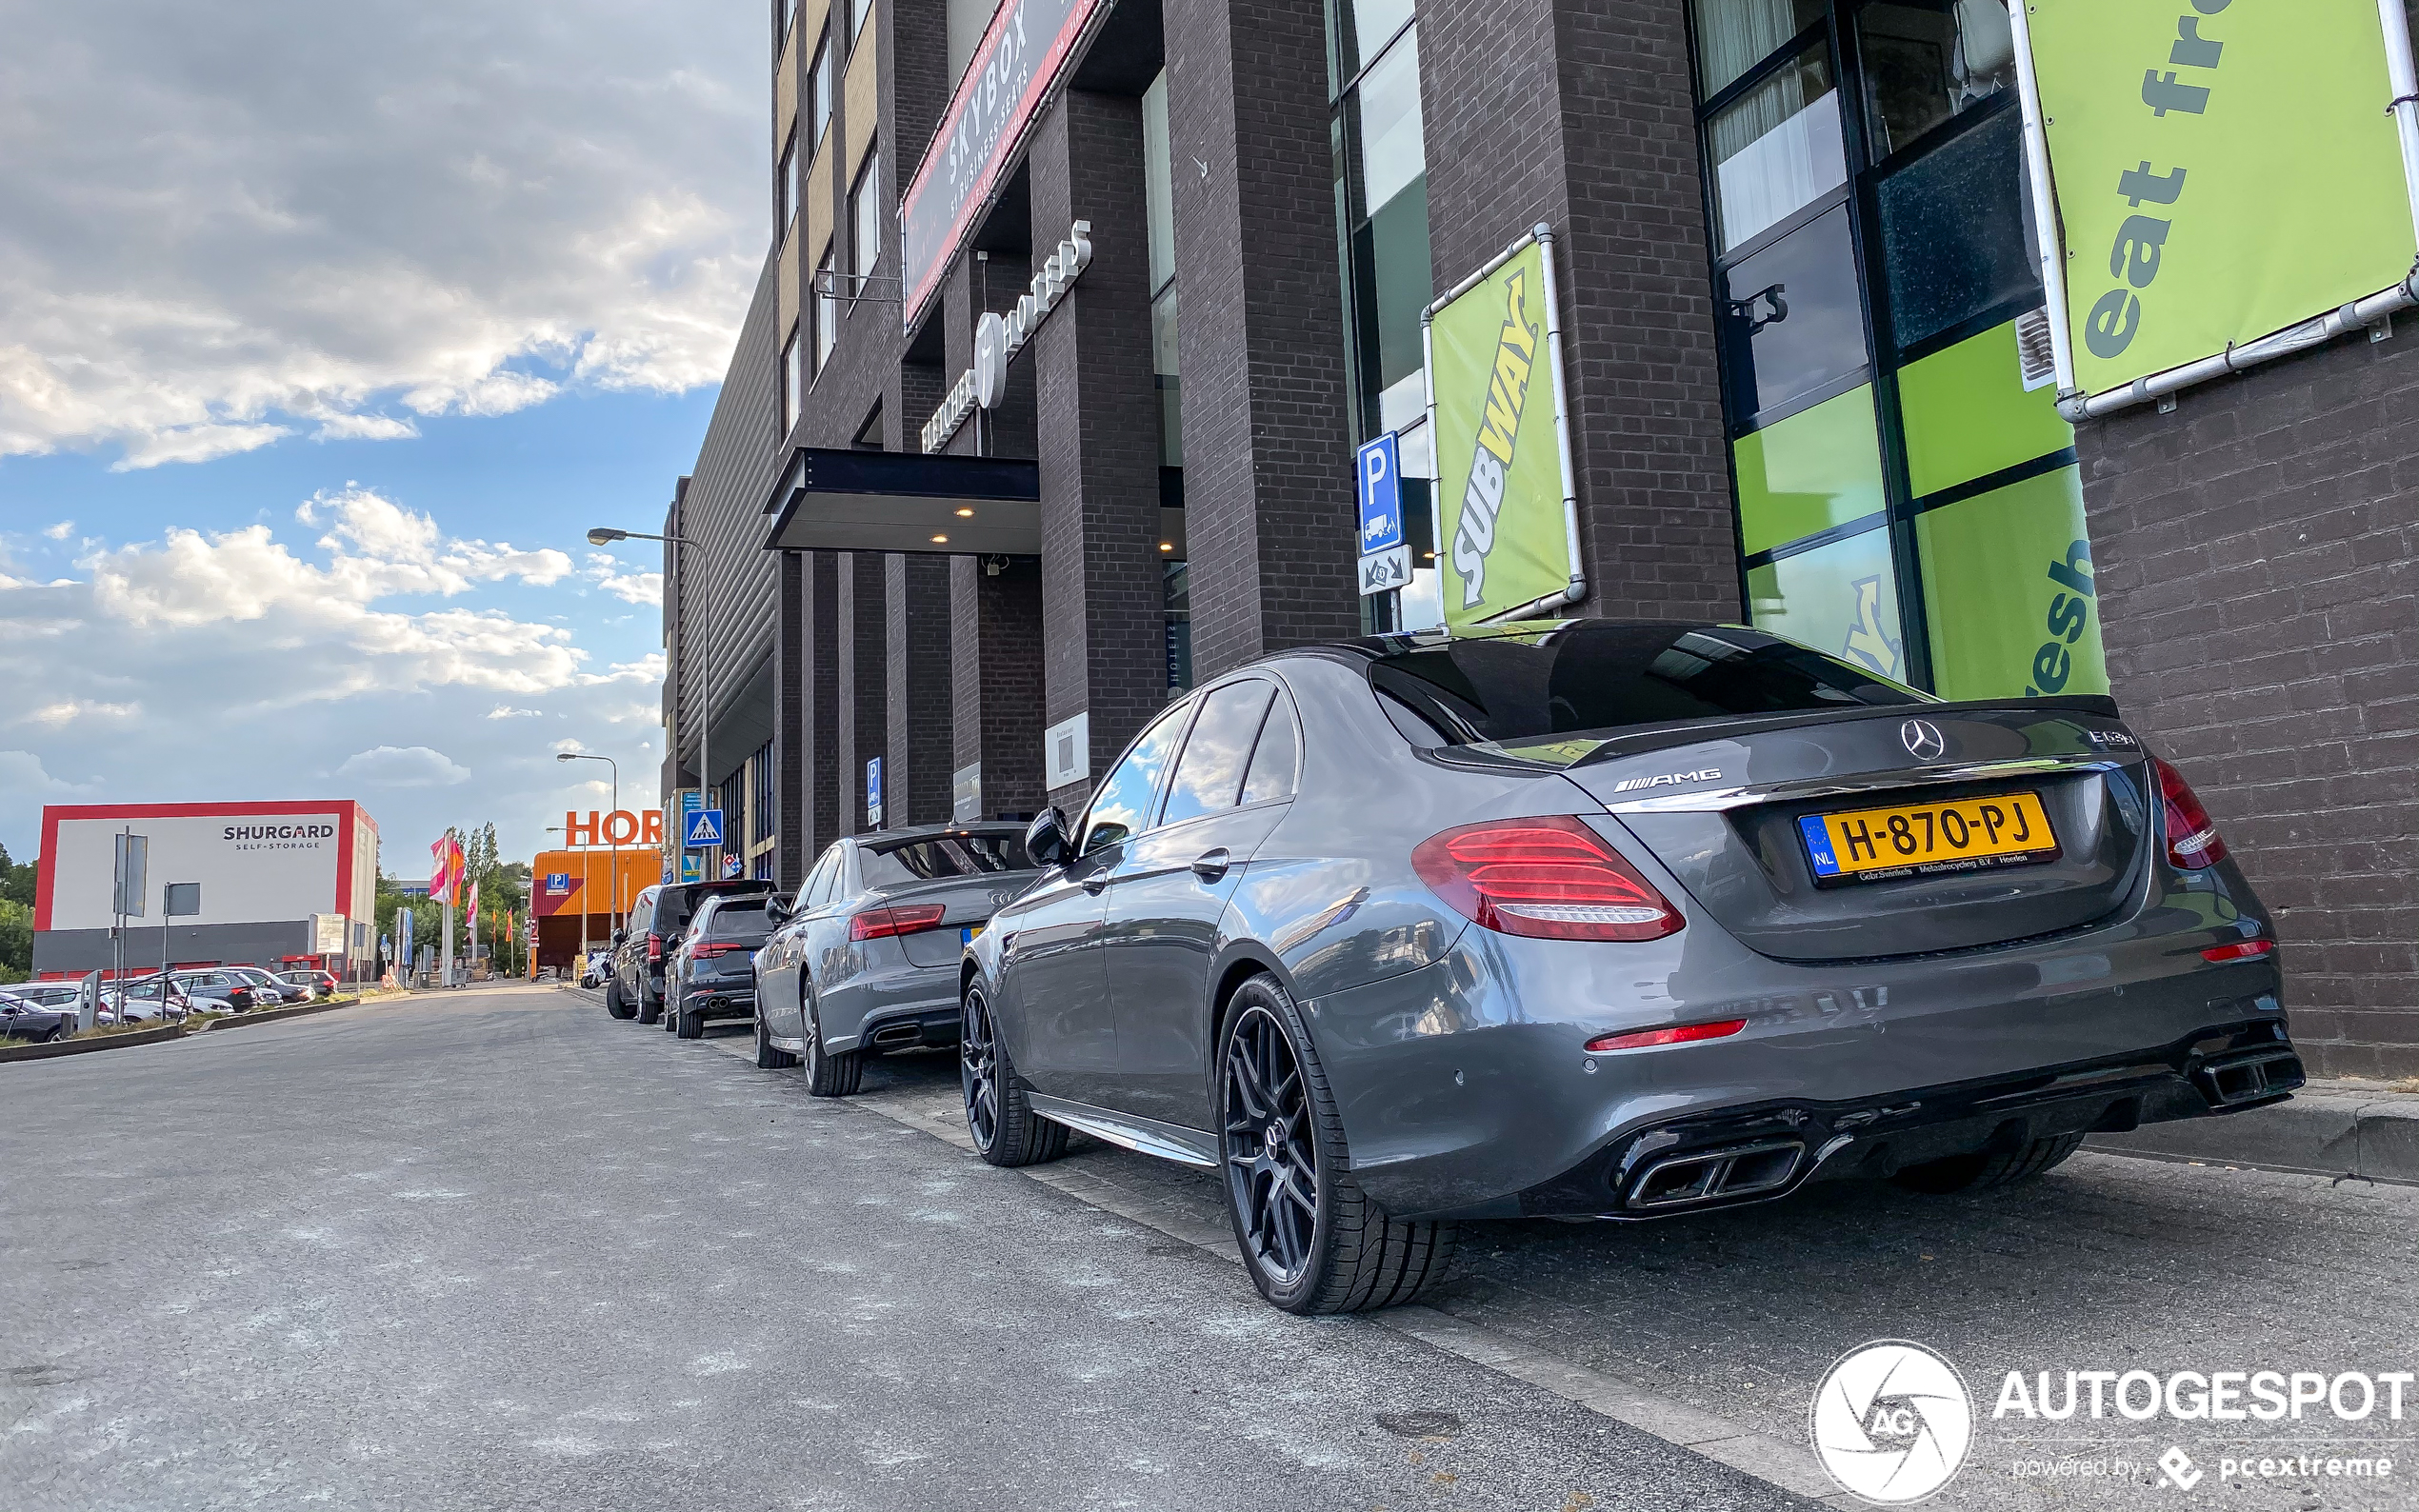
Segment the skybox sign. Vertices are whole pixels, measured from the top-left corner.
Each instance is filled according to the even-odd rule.
[[[973,219],[999,182],[1003,167],[1093,14],[1100,9],[1100,0],[1009,0],[998,9],[944,115],[932,148],[903,198],[900,219],[903,258],[902,322],[910,328],[940,282],[941,272],[963,241]]]

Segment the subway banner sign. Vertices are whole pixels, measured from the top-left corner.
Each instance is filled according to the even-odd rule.
[[[950,100],[916,176],[904,194],[900,211],[903,326],[910,328],[939,286],[943,272],[999,183],[1004,167],[1102,0],[1007,0],[996,10]]]
[[[1436,468],[1437,536],[1443,605],[1449,629],[1485,623],[1568,587],[1574,576],[1564,506],[1565,481],[1555,423],[1554,366],[1549,344],[1549,284],[1546,245],[1531,238],[1486,274],[1431,309],[1428,330],[1430,416]]]
[[[2403,284],[2419,250],[2395,118],[2388,50],[2408,40],[2389,36],[2374,0],[2023,0],[2038,106],[2056,207],[2074,388],[2095,395],[2213,356]]]

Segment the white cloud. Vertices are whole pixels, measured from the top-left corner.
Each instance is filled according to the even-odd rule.
[[[413,438],[421,433],[410,421],[374,413],[334,413],[327,416],[312,436],[314,441],[353,440],[393,440]]]
[[[97,791],[97,785],[70,783],[51,777],[39,757],[25,750],[0,750],[0,798],[30,799],[36,801],[59,800]]]
[[[336,770],[336,777],[368,786],[386,788],[430,787],[457,785],[470,780],[471,772],[436,749],[423,746],[405,747],[381,746],[350,755]]]
[[[629,603],[660,607],[662,602],[663,576],[660,571],[624,572],[619,559],[601,553],[589,553],[589,568],[582,575],[607,592]]]
[[[117,5],[11,6],[0,80],[10,149],[0,161],[0,455],[115,444],[128,468],[230,455],[305,430],[320,439],[401,437],[416,416],[508,414],[574,387],[677,391],[718,379],[770,234],[762,94],[768,67],[762,12],[747,6],[667,7],[650,0],[430,0],[402,10],[272,0],[230,9],[130,0]]]
[[[43,529],[42,535],[53,541],[65,541],[72,535],[74,527],[72,520],[62,520]]]
[[[57,727],[81,719],[129,719],[141,713],[139,706],[132,704],[116,704],[70,699],[38,706],[22,717],[21,722]]]
[[[391,863],[450,824],[496,820],[515,855],[538,848],[537,826],[584,780],[553,763],[552,730],[621,762],[625,805],[651,804],[661,747],[655,725],[663,661],[657,653],[599,666],[566,626],[523,619],[479,600],[495,581],[540,585],[572,566],[500,545],[454,540],[422,517],[356,487],[312,499],[286,540],[270,525],[91,548],[80,581],[0,583],[0,665],[40,668],[38,691],[0,709],[19,750],[0,753],[0,826],[14,850],[31,850],[40,805],[106,793],[134,802],[353,796],[370,805]]]

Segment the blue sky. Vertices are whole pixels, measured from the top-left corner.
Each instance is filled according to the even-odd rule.
[[[606,806],[553,752],[589,748],[621,763],[624,807],[652,803],[660,750],[660,624],[653,547],[588,547],[590,525],[652,529],[695,453],[770,233],[764,13],[753,0],[669,9],[648,0],[430,0],[407,10],[267,0],[234,10],[131,0],[122,6],[18,8],[0,65],[0,843],[30,856],[43,804],[356,797],[379,819],[388,868],[411,875],[445,825],[496,822],[508,853],[530,854],[566,809]]]

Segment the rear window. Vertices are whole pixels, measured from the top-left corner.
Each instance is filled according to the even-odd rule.
[[[876,888],[917,881],[979,876],[1031,868],[1020,834],[1009,831],[946,835],[886,846],[863,847],[861,863],[866,887]]]
[[[1643,726],[1709,719],[1930,702],[1926,696],[1848,662],[1779,637],[1737,627],[1582,622],[1516,635],[1458,640],[1379,658],[1368,669],[1371,685],[1433,729],[1441,744],[1515,746]]]
[[[770,927],[762,901],[751,900],[723,904],[714,908],[706,919],[703,932],[706,938],[721,941],[761,942],[769,935]]]

